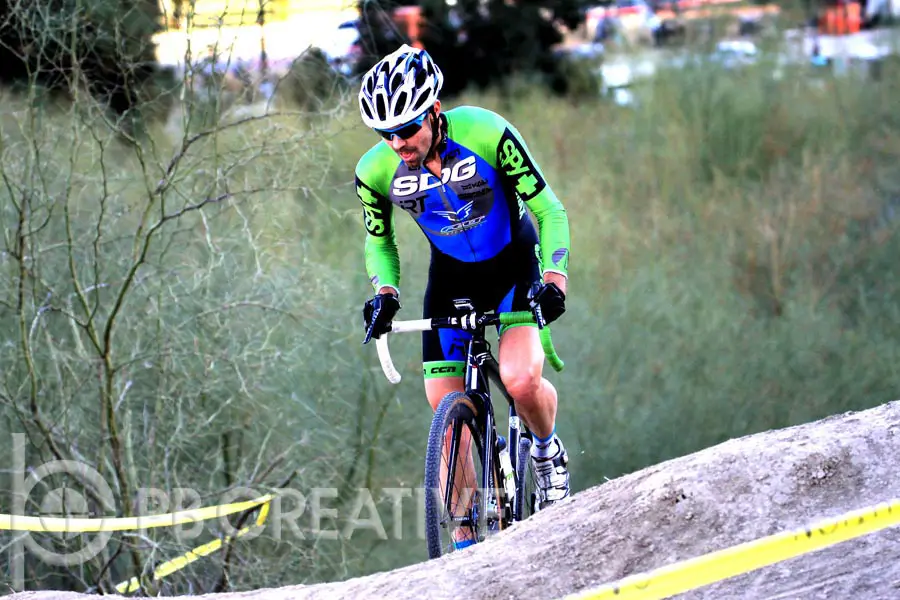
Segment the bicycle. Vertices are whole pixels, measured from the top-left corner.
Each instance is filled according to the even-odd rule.
[[[457,299],[454,304],[461,314],[457,316],[391,322],[390,334],[424,331],[430,329],[461,329],[472,333],[471,339],[466,343],[465,392],[452,392],[443,398],[434,413],[428,439],[425,464],[425,528],[429,557],[436,558],[455,549],[460,542],[480,543],[486,536],[505,529],[539,510],[530,455],[532,434],[517,415],[513,400],[500,379],[499,366],[485,337],[486,327],[538,322],[542,346],[550,364],[557,371],[563,371],[564,364],[553,347],[549,329],[544,322],[538,306],[534,312],[477,313],[468,299]],[[497,432],[489,381],[506,397],[509,408],[508,435],[505,440]],[[391,359],[386,334],[375,340],[384,376],[393,384],[400,383],[401,377]],[[466,467],[481,468],[474,481],[463,481],[464,487],[456,487],[455,480],[466,474]],[[459,473],[460,451],[468,452],[463,458],[466,462]],[[474,443],[479,459],[467,455]],[[442,541],[442,533],[447,533],[448,542]],[[467,483],[478,483],[474,489]]]

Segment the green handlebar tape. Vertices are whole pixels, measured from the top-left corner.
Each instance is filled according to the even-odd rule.
[[[550,365],[558,372],[562,371],[564,367],[564,362],[557,353],[553,345],[549,326],[546,326],[538,331],[539,333],[542,347]],[[519,311],[515,312],[504,312],[499,314],[500,321],[501,325],[531,324],[535,323],[534,317],[532,313],[528,311]]]

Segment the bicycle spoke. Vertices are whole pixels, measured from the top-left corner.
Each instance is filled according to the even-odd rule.
[[[462,541],[468,539],[477,539],[477,471],[473,453],[472,432],[467,423],[456,420],[452,429],[447,431],[447,441],[442,458],[442,471],[446,473],[444,481],[444,507],[446,508],[451,526],[449,530],[449,543]]]

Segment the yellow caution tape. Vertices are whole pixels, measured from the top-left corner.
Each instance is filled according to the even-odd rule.
[[[125,518],[111,517],[90,518],[29,516],[4,514],[0,516],[0,530],[40,532],[57,532],[80,533],[137,530],[160,527],[170,527],[182,524],[206,520],[241,512],[263,505],[267,507],[272,498],[270,494],[249,501],[180,511],[164,514]]]
[[[157,581],[185,567],[195,561],[216,551],[223,545],[231,541],[232,536],[226,536],[224,539],[220,538],[197,547],[177,557],[162,564],[155,569],[152,576],[152,581]],[[236,539],[246,534],[252,530],[263,525],[268,515],[270,505],[268,499],[263,505],[254,524],[240,529],[234,537]],[[133,577],[116,585],[117,592],[121,594],[134,592],[140,590],[140,582],[138,577]]]
[[[0,515],[0,530],[39,532],[58,532],[81,533],[123,531],[172,526],[206,520],[242,512],[261,507],[255,523],[238,531],[234,538],[243,536],[253,529],[262,526],[268,516],[272,495],[266,495],[249,501],[178,511],[170,513],[136,517],[114,518],[39,517],[18,515]],[[231,540],[232,536],[227,536],[197,547],[174,559],[167,561],[155,569],[152,578],[156,581],[181,569],[200,558],[212,553]],[[140,589],[140,583],[137,576],[116,585],[116,590],[120,593],[134,592]]]
[[[824,520],[810,527],[773,535],[663,567],[646,573],[633,575],[595,589],[567,596],[562,600],[659,600],[732,577],[892,526],[900,524],[900,499],[846,513],[840,516]]]

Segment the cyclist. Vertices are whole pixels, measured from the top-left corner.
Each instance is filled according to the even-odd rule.
[[[499,114],[469,105],[442,112],[439,97],[444,75],[426,51],[404,45],[373,66],[362,78],[359,99],[362,121],[384,138],[359,159],[356,169],[356,190],[364,210],[366,266],[375,294],[364,307],[365,344],[390,330],[390,324],[400,307],[400,266],[392,214],[397,206],[413,218],[430,241],[431,257],[423,317],[452,314],[454,298],[468,297],[479,312],[531,310],[533,304],[539,305],[548,324],[565,312],[569,239],[567,213],[547,182],[518,131]],[[568,453],[556,433],[557,391],[542,375],[544,357],[536,326],[518,326],[501,329],[498,360],[502,379],[520,415],[535,436],[531,453],[539,490],[539,509],[569,496]],[[464,331],[440,330],[423,332],[423,358],[426,395],[434,411],[447,392],[464,390]],[[525,208],[535,214],[539,236]]]

